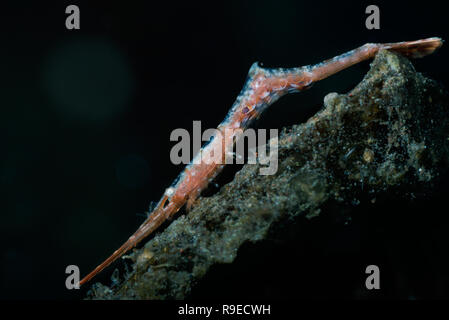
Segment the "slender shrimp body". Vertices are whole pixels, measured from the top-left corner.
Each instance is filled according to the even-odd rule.
[[[226,154],[232,149],[235,140],[232,132],[246,128],[262,114],[264,110],[285,94],[307,89],[315,82],[326,78],[361,61],[371,58],[381,49],[393,50],[408,57],[418,58],[432,53],[442,45],[442,40],[438,38],[428,38],[415,41],[380,44],[367,44],[338,56],[315,65],[288,69],[263,69],[255,62],[250,69],[246,83],[229,112],[224,121],[217,127],[219,134],[214,135],[209,143],[204,146],[191,162],[178,177],[172,186],[168,188],[154,210],[131,237],[107,259],[80,281],[80,285],[84,284],[157,229],[163,222],[172,217],[186,204],[188,211],[200,194],[221,171],[224,167]]]

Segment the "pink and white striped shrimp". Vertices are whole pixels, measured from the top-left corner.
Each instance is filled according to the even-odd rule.
[[[379,50],[384,49],[395,51],[412,58],[419,58],[432,53],[442,45],[443,41],[439,38],[429,38],[420,40],[404,42],[380,44],[366,44],[358,48],[315,65],[286,69],[263,69],[255,62],[250,69],[246,83],[225,119],[217,128],[223,135],[215,135],[208,144],[203,147],[197,157],[201,157],[200,161],[196,158],[190,163],[178,177],[173,185],[167,189],[156,207],[134,234],[118,249],[108,258],[79,282],[83,285],[157,229],[163,222],[174,215],[186,204],[188,211],[200,194],[224,167],[226,151],[233,147],[234,140],[232,135],[224,134],[225,130],[245,129],[268,107],[279,98],[289,92],[298,92],[306,89],[315,82],[326,78],[340,71],[364,60],[372,58]],[[222,157],[221,162],[211,158],[218,154]]]

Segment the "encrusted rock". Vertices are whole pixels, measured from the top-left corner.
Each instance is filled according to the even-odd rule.
[[[110,288],[96,284],[88,295],[90,299],[181,299],[186,297],[213,264],[232,263],[240,246],[247,241],[256,241],[283,231],[282,224],[301,215],[312,217],[321,213],[324,204],[330,201],[341,204],[342,208],[364,201],[374,202],[377,197],[384,195],[407,197],[415,190],[421,188],[431,188],[434,181],[448,166],[449,101],[447,93],[436,82],[416,73],[411,63],[406,59],[393,53],[382,50],[371,64],[371,69],[360,84],[347,94],[330,93],[325,97],[323,109],[305,123],[284,130],[279,140],[279,168],[274,176],[259,176],[259,165],[246,165],[236,175],[233,181],[223,186],[217,194],[199,199],[191,212],[176,219],[162,232],[157,234],[140,249],[130,255],[134,261],[133,269],[122,282]]]

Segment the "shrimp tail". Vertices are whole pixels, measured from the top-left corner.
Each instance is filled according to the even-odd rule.
[[[430,38],[414,41],[403,42],[388,44],[384,44],[385,49],[391,50],[399,53],[407,57],[414,58],[421,58],[428,55],[433,53],[437,49],[442,46],[444,41],[441,38],[435,37]]]
[[[413,41],[409,41],[393,43],[382,43],[378,44],[369,43],[355,49],[313,66],[312,66],[305,70],[311,74],[311,82],[315,82],[326,78],[336,73],[362,61],[372,58],[381,50],[384,49],[396,52],[410,58],[420,58],[432,53],[437,49],[443,45],[443,39],[436,37],[429,38]]]

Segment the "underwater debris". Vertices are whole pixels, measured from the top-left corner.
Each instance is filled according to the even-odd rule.
[[[239,246],[248,241],[257,241],[282,230],[278,227],[287,220],[303,215],[310,218],[317,215],[327,202],[335,201],[348,206],[353,204],[355,199],[375,199],[383,195],[411,197],[413,191],[421,187],[431,187],[441,173],[448,168],[449,152],[449,97],[446,91],[434,81],[426,78],[415,71],[412,65],[406,58],[387,51],[380,51],[363,81],[347,94],[328,94],[324,100],[324,108],[305,123],[284,130],[279,140],[279,168],[274,176],[259,176],[259,165],[246,165],[236,175],[233,181],[222,187],[218,193],[208,198],[199,198],[194,208],[186,215],[180,217],[164,230],[146,243],[144,247],[130,254],[136,263],[123,282],[111,288],[97,284],[87,293],[89,299],[181,299],[187,296],[213,264],[234,262]]]

